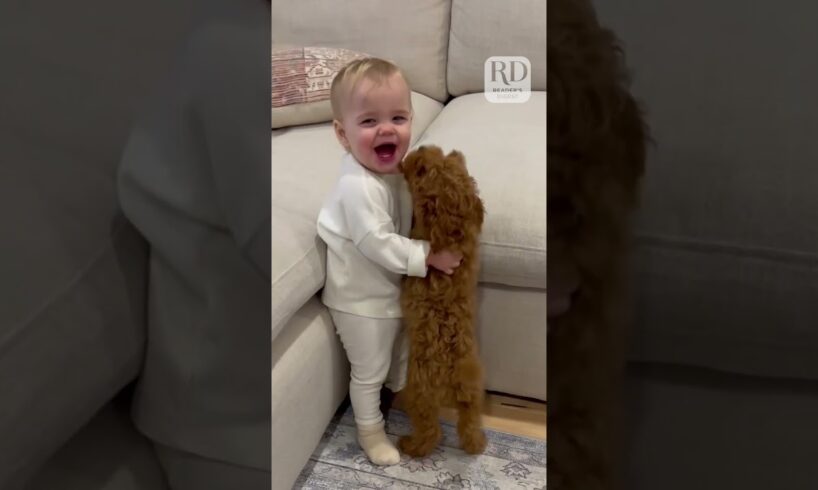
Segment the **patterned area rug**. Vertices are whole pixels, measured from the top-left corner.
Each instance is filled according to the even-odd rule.
[[[443,423],[443,441],[436,451],[426,458],[416,459],[403,455],[399,465],[384,467],[372,465],[359,447],[355,437],[355,428],[351,408],[333,418],[318,446],[296,482],[293,490],[331,489],[336,490],[383,489],[398,490],[444,489],[487,490],[546,490],[546,446],[545,441],[486,430],[488,445],[483,455],[471,456],[459,449],[455,426]],[[409,433],[411,427],[407,416],[402,412],[392,409],[389,414],[385,430],[395,444],[398,436]]]

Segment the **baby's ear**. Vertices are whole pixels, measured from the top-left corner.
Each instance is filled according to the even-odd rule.
[[[348,150],[350,149],[350,145],[348,140],[344,129],[340,121],[334,118],[333,122],[333,126],[336,137],[341,145]]]

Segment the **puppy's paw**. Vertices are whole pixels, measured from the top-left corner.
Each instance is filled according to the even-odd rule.
[[[413,457],[425,457],[432,453],[439,442],[434,438],[428,437],[424,438],[420,437],[416,434],[413,435],[400,437],[398,441],[398,447],[401,452]]]
[[[461,447],[467,454],[479,454],[483,452],[487,444],[487,440],[485,434],[480,429],[461,436]]]

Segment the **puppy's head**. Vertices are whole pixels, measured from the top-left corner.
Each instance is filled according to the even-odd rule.
[[[439,184],[438,177],[446,163],[444,154],[440,148],[436,146],[422,146],[407,154],[400,167],[413,195],[416,195],[416,191],[421,191],[425,194],[431,192]]]
[[[482,202],[478,196],[476,183],[467,170],[464,157],[459,151],[452,151],[446,156],[438,146],[422,146],[408,154],[402,163],[401,168],[413,198],[415,227],[422,237],[431,241],[434,251],[446,248],[460,250],[463,242],[478,235],[483,222],[485,212]]]

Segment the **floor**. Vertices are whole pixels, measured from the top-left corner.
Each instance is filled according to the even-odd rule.
[[[488,393],[484,406],[483,423],[485,428],[521,436],[546,440],[546,404],[542,402],[514,397],[497,393]],[[456,422],[456,411],[451,408],[443,408],[441,416],[445,421]],[[400,397],[395,402],[395,408],[401,408]]]
[[[486,450],[481,455],[468,455],[460,447],[456,426],[447,422],[442,425],[441,441],[433,453],[423,458],[413,458],[403,455],[399,464],[386,467],[373,466],[361,451],[356,440],[355,424],[351,408],[346,404],[342,414],[329,427],[294,488],[302,489],[355,488],[400,488],[457,489],[476,488],[512,490],[544,490],[546,486],[546,442],[536,436],[544,436],[545,422],[543,404],[490,393],[485,404]],[[399,437],[412,431],[411,423],[406,414],[393,409],[388,416],[387,430],[390,440],[397,441]],[[395,409],[403,407],[399,395],[392,405]],[[454,415],[451,410],[447,410],[444,419]],[[508,434],[514,432],[527,435]]]

